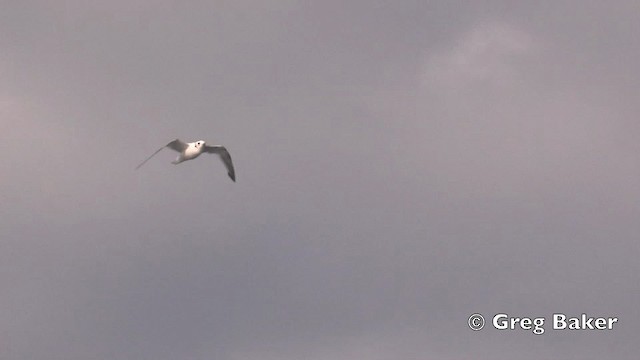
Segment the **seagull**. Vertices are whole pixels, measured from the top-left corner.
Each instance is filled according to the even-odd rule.
[[[159,152],[165,148],[169,148],[180,153],[174,162],[172,164],[176,165],[185,161],[194,159],[204,152],[205,153],[211,153],[218,154],[227,168],[228,175],[235,183],[235,173],[230,154],[224,146],[218,145],[208,145],[202,140],[194,142],[186,143],[178,139],[175,139],[159,149],[137,166],[135,169],[138,169]]]

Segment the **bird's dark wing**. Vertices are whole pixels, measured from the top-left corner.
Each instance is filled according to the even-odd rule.
[[[156,151],[150,156],[141,163],[134,169],[138,169],[159,152],[166,147],[167,147],[179,152],[183,152],[188,146],[187,144],[183,142],[178,139],[175,140],[162,147]]]
[[[176,139],[172,141],[165,146],[174,150],[181,153],[182,152],[186,149],[188,148],[188,144],[181,141],[182,140]]]
[[[209,153],[214,153],[219,155],[226,167],[228,171],[228,176],[235,182],[236,178],[235,177],[235,173],[231,157],[227,150],[224,146],[216,145],[213,146],[205,145],[203,151]]]

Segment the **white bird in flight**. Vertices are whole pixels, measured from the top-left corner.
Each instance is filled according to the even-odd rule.
[[[174,162],[171,163],[175,165],[185,161],[194,159],[204,152],[218,154],[227,168],[228,175],[235,183],[235,173],[230,154],[224,146],[218,145],[206,145],[205,141],[200,140],[195,142],[185,143],[178,139],[176,139],[159,149],[137,166],[136,170],[138,169],[159,152],[166,147],[167,147],[180,153]]]

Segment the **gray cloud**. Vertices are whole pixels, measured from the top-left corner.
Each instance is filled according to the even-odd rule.
[[[449,2],[194,2],[187,5],[172,2],[48,3],[35,1],[6,4],[0,12],[0,136],[2,145],[0,203],[0,357],[4,359],[291,359],[488,358],[635,358],[638,326],[637,240],[639,209],[637,123],[640,50],[635,39],[637,3],[621,1],[611,4],[587,1],[456,4]],[[548,332],[538,337],[526,331],[468,330],[465,319],[473,312],[549,317],[554,312],[620,317],[619,326],[612,332]],[[203,158],[174,167],[168,150],[137,172],[132,168],[154,149],[176,137],[223,143],[229,148],[237,168],[238,182],[231,184],[218,160]]]

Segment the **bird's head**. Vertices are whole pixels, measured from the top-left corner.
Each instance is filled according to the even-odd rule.
[[[205,146],[205,141],[201,140],[200,140],[196,142],[195,141],[195,146],[196,148],[200,148]]]

